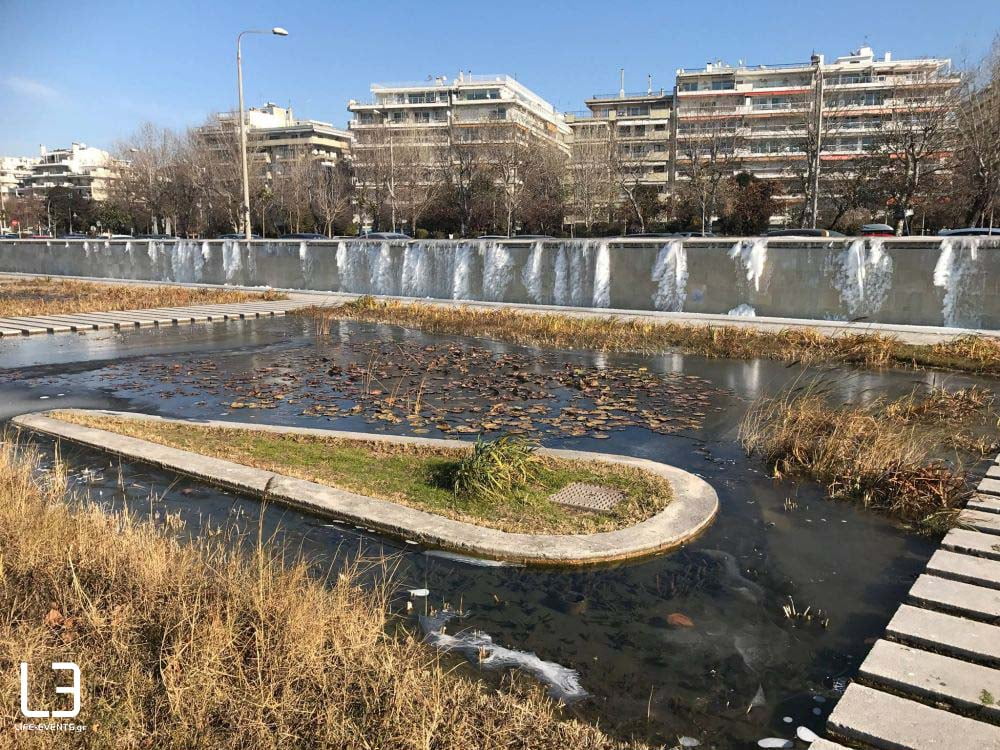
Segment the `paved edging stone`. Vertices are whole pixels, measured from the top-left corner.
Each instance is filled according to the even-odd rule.
[[[11,423],[25,429],[57,437],[165,468],[235,490],[374,529],[385,534],[467,554],[512,562],[543,565],[579,565],[635,558],[676,547],[693,538],[710,525],[718,511],[718,496],[708,483],[685,470],[641,458],[571,450],[539,449],[542,455],[577,460],[622,464],[637,467],[669,480],[674,497],[663,511],[633,526],[608,532],[566,535],[512,533],[461,522],[402,505],[143,440],[55,419],[48,411],[16,416]],[[101,410],[59,410],[230,429],[246,429],[283,434],[302,434],[373,442],[407,444],[450,449],[471,445],[468,441],[447,440],[215,421],[190,421]]]

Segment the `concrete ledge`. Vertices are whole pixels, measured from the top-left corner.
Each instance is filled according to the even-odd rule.
[[[1000,730],[995,726],[937,709],[853,683],[849,686],[828,720],[828,729],[836,735],[854,742],[861,742],[889,750],[1000,750]]]
[[[635,558],[674,548],[696,536],[710,525],[719,509],[718,496],[707,482],[686,471],[650,460],[617,455],[541,448],[539,454],[566,459],[620,464],[637,467],[669,480],[675,496],[663,511],[644,521],[625,529],[591,534],[563,535],[510,533],[445,518],[431,513],[304,480],[297,479],[111,432],[73,424],[50,417],[50,411],[17,416],[11,422],[19,427],[60,438],[175,471],[215,484],[322,515],[372,528],[384,534],[480,557],[536,565],[580,565]],[[454,449],[469,446],[470,442],[216,421],[195,422],[108,411],[62,410],[136,419],[231,429],[246,429],[282,434],[302,434],[345,439]]]

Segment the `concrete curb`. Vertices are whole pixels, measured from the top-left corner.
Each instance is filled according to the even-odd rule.
[[[535,565],[581,565],[636,558],[676,547],[698,535],[711,524],[719,509],[717,494],[707,482],[684,470],[650,460],[609,454],[541,448],[541,455],[577,460],[613,463],[638,467],[669,480],[675,496],[663,511],[637,525],[609,532],[572,535],[554,535],[511,533],[461,522],[405,506],[135,438],[53,419],[48,411],[17,416],[10,421],[18,427],[78,443],[194,477],[227,488],[336,519],[365,526],[390,536],[417,541],[423,544],[485,558]],[[211,420],[197,422],[102,410],[59,410],[210,427],[247,429],[282,434],[297,434],[453,449],[471,444],[465,441],[404,437],[308,428],[285,427]]]

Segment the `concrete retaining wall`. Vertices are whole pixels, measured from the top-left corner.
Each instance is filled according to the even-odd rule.
[[[374,242],[357,240],[312,242],[286,241],[64,241],[0,240],[0,271],[144,280],[211,283],[438,298],[835,320],[861,319],[887,323],[1000,329],[1000,238],[909,238],[828,240],[739,238],[656,241],[607,240]]]

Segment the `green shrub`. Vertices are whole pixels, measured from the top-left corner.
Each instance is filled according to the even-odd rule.
[[[494,500],[506,499],[523,491],[529,483],[538,478],[542,465],[536,453],[538,444],[534,441],[518,437],[505,436],[491,442],[477,441],[470,455],[460,461],[455,470],[453,480],[453,490],[458,497]]]

